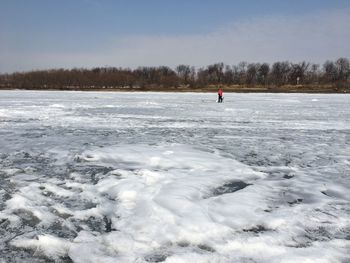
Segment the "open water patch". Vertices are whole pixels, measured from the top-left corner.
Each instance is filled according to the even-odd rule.
[[[225,194],[233,193],[237,191],[242,190],[252,184],[250,184],[243,181],[238,181],[234,180],[226,183],[212,190],[212,196],[219,196]]]

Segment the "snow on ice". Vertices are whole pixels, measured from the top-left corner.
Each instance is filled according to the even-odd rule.
[[[215,104],[216,94],[59,92],[0,91],[0,262],[253,262],[350,262],[350,95],[264,94],[225,94],[225,104]]]

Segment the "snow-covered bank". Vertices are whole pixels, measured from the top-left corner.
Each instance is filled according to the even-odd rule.
[[[0,92],[0,210],[0,256],[5,262],[54,260],[58,262],[221,262],[346,262],[350,260],[350,198],[348,192],[350,185],[350,95],[252,94],[225,94],[225,103],[217,105],[215,94],[40,92]]]

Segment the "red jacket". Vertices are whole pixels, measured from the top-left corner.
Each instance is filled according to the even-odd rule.
[[[219,88],[218,93],[219,96],[222,96],[223,93],[221,88]]]

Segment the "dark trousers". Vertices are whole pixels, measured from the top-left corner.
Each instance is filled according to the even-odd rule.
[[[218,103],[222,103],[223,101],[223,100],[222,96],[218,95]]]

